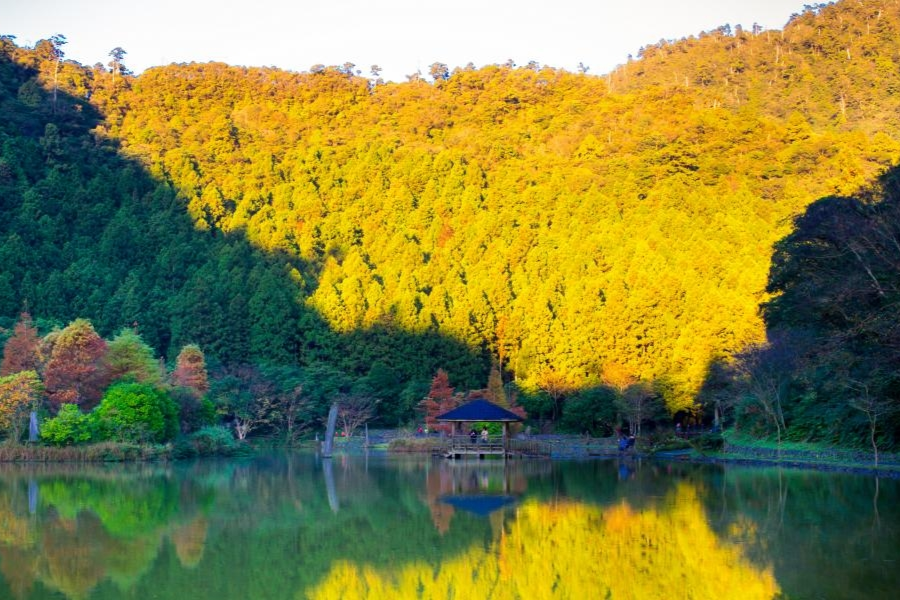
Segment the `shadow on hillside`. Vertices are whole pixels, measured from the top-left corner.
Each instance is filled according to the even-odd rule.
[[[877,417],[879,441],[886,449],[900,440],[900,329],[895,314],[900,298],[900,167],[892,167],[868,188],[851,197],[825,197],[816,201],[794,219],[792,232],[775,244],[767,290],[774,298],[760,307],[766,327],[767,344],[744,350],[738,357],[743,365],[744,392],[766,396],[761,390],[777,390],[778,395],[764,400],[769,404],[780,401],[788,439],[856,446],[869,444],[869,413]],[[734,368],[719,360],[711,365],[701,395],[707,408],[718,402],[732,404],[741,390],[735,384],[737,377]],[[762,436],[774,431],[763,402],[750,402],[741,428],[752,429]]]
[[[57,97],[37,84],[37,70],[14,63],[0,48],[0,213],[0,260],[5,265],[0,276],[0,326],[9,329],[24,306],[41,322],[63,325],[78,317],[88,318],[102,336],[109,338],[123,327],[136,326],[143,339],[170,361],[186,343],[198,343],[211,360],[223,363],[256,362],[338,370],[340,392],[363,379],[367,390],[393,406],[402,395],[406,404],[387,412],[392,425],[411,417],[410,404],[424,395],[438,367],[446,368],[460,387],[483,388],[488,362],[485,354],[438,333],[412,334],[386,325],[341,336],[303,302],[316,288],[319,266],[285,254],[270,254],[253,247],[242,235],[200,230],[189,220],[184,203],[167,183],[154,178],[139,163],[122,155],[114,143],[95,130],[103,117],[85,99],[58,92]]]

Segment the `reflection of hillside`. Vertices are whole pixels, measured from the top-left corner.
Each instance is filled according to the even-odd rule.
[[[297,594],[317,599],[381,599],[421,597],[428,598],[448,597],[468,589],[478,589],[478,597],[495,599],[534,598],[707,598],[773,598],[779,591],[770,569],[753,566],[738,547],[722,543],[709,527],[695,487],[682,482],[658,507],[635,511],[625,501],[607,509],[572,502],[552,503],[526,502],[489,545],[474,544],[465,552],[439,564],[416,562],[394,569],[377,569],[344,561],[335,564],[328,576],[316,588]]]
[[[715,525],[722,535],[740,542],[751,556],[766,557],[787,597],[822,598],[840,598],[844,600],[869,600],[873,598],[894,598],[900,582],[900,572],[896,567],[900,554],[900,522],[897,509],[900,505],[900,486],[882,480],[877,488],[873,478],[794,470],[736,468],[728,470],[721,483],[721,492],[708,495],[704,500],[709,514],[716,519]]]

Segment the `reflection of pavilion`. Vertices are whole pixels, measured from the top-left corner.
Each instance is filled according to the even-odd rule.
[[[482,495],[460,496],[454,495],[452,496],[441,496],[440,501],[461,510],[485,517],[498,510],[506,506],[514,504],[517,500],[514,496],[498,495]]]
[[[443,513],[457,509],[481,516],[486,516],[502,508],[515,504],[526,493],[528,477],[547,473],[551,467],[550,463],[543,461],[486,461],[472,462],[440,461],[428,474],[426,484],[429,503],[436,512]]]

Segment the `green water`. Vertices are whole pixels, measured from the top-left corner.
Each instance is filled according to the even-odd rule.
[[[695,598],[857,598],[869,600],[900,597],[900,481],[829,473],[644,462],[469,461],[464,463],[383,456],[336,457],[329,462],[304,454],[281,454],[251,459],[171,465],[0,465],[0,598],[166,599],[475,598]]]

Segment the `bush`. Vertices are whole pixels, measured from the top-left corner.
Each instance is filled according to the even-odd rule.
[[[197,453],[196,449],[187,437],[181,437],[173,444],[172,451],[172,457],[176,459],[188,459],[196,457]]]
[[[215,407],[211,401],[205,397],[198,398],[193,389],[183,387],[179,387],[172,390],[172,396],[179,408],[179,416],[181,424],[181,432],[187,434],[208,426],[212,426],[215,422]]]
[[[96,411],[104,436],[110,439],[126,442],[164,442],[174,438],[178,430],[178,410],[176,405],[166,392],[148,384],[138,383],[118,383],[108,389]]]
[[[687,440],[676,437],[666,436],[668,437],[659,437],[655,442],[652,448],[652,452],[669,452],[689,449],[693,447]]]
[[[722,450],[724,446],[724,438],[720,432],[706,432],[692,441],[692,446],[699,451],[704,452],[717,452]]]
[[[424,438],[402,437],[391,440],[388,445],[388,451],[392,452],[413,453],[430,453],[441,446],[444,441],[437,437]]]
[[[230,430],[223,427],[213,426],[215,427],[205,427],[187,437],[189,444],[193,450],[193,456],[232,456],[238,453],[240,448]]]
[[[51,445],[64,446],[79,444],[89,442],[95,437],[96,427],[96,420],[92,414],[83,414],[76,404],[63,404],[55,417],[47,420],[42,425],[40,435],[43,441]]]

